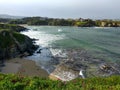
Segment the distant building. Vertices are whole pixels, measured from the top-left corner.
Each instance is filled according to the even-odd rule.
[[[82,18],[77,19],[82,22],[85,20]]]
[[[101,23],[101,27],[105,27],[107,23],[103,21]]]

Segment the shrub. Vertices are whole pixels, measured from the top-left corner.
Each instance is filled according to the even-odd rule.
[[[49,79],[36,77],[24,77],[16,75],[10,74],[6,75],[4,74],[0,74],[0,90],[120,90],[120,76],[114,76],[103,78],[99,77],[91,78],[82,79],[78,78],[77,79],[66,82],[58,81],[54,81]]]

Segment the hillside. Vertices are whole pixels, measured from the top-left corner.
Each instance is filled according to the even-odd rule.
[[[20,19],[25,17],[20,16],[16,16],[5,14],[0,14],[0,18],[9,19]]]

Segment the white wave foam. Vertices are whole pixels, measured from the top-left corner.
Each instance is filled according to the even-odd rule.
[[[51,57],[51,56],[66,57],[66,54],[62,52],[63,51],[59,49],[47,48],[48,46],[49,48],[51,43],[57,41],[55,40],[59,40],[64,39],[65,35],[63,34],[58,35],[54,34],[50,34],[43,32],[45,31],[40,31],[40,30],[35,28],[34,30],[34,28],[28,31],[21,32],[21,33],[30,37],[31,38],[38,39],[36,42],[36,44],[40,46],[40,48],[38,50],[41,49],[41,53],[37,53],[37,51],[31,56],[28,56],[27,58],[36,62],[37,65],[42,67],[44,69],[49,73],[51,73],[51,70],[55,67],[50,63]]]
[[[58,57],[64,58],[68,56],[67,55],[65,51],[64,53],[62,49],[56,49],[50,48],[50,50],[53,56]]]
[[[30,31],[20,32],[23,34],[28,36],[32,38],[38,39],[36,42],[37,45],[42,45],[40,46],[46,47],[53,42],[57,40],[65,39],[64,38],[65,36],[64,35],[60,35],[48,34],[44,32],[40,31],[28,30]]]

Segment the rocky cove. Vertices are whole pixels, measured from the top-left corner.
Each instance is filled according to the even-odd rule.
[[[34,57],[39,57],[35,55],[35,52],[33,56],[29,56],[25,58],[30,59],[31,59],[36,62],[36,64],[46,70],[49,74],[49,78],[57,80],[68,81],[69,81],[76,78],[82,78],[99,77],[106,77],[114,75],[120,75],[120,72],[119,67],[120,69],[119,63],[114,63],[108,62],[102,59],[94,57],[90,53],[83,49],[77,48],[79,49],[74,49],[72,48],[61,50],[62,51],[58,53],[53,55],[50,50],[50,52],[49,52],[48,48],[41,48],[36,51],[36,54],[41,56],[40,59],[43,55],[43,61],[41,62],[37,60],[40,60],[36,58],[36,61]],[[48,50],[48,54],[44,57],[46,49]],[[48,57],[45,62],[44,59],[45,57]],[[81,70],[83,75],[80,74]],[[49,61],[48,59],[49,57]]]
[[[29,32],[23,33],[26,35],[33,38],[38,39],[38,40],[36,43],[40,46],[38,50],[31,56],[28,56],[27,59],[31,59],[35,61],[37,65],[42,67],[44,69],[50,74],[50,78],[54,78],[59,79],[63,81],[68,81],[78,77],[82,78],[97,77],[105,77],[113,75],[119,75],[120,73],[119,68],[119,62],[112,62],[106,61],[103,57],[99,58],[97,57],[88,50],[84,49],[79,47],[79,48],[74,47],[64,48],[59,47],[59,44],[54,47],[55,46],[50,46],[52,45],[47,43],[50,42],[48,43],[52,42],[50,41],[55,42],[54,40],[59,41],[58,43],[60,43],[60,40],[64,39],[62,37],[66,38],[63,34],[59,36],[60,35],[56,35],[56,33],[61,34],[62,32],[66,33],[62,30],[64,30],[64,28],[59,31],[57,31],[59,28],[58,29],[55,27],[47,27],[42,26],[38,27],[34,26],[29,26],[27,27],[31,29]],[[52,31],[53,28],[57,29],[57,30]],[[52,32],[52,34],[45,33],[45,32],[49,32],[49,33]],[[95,53],[99,55],[100,52],[97,52]],[[62,45],[64,46],[67,44],[65,43]],[[50,28],[49,29],[50,31],[50,32],[46,29]],[[68,38],[66,42],[70,41],[69,40]],[[43,28],[46,31],[42,31]],[[81,71],[82,73],[83,76],[81,76]],[[92,30],[91,31],[87,31],[87,32],[91,32]],[[83,43],[82,41],[80,44]],[[55,34],[55,35],[53,34],[54,32]],[[106,55],[106,53],[103,54]],[[82,30],[81,33],[83,32]],[[119,55],[118,58],[119,60]],[[72,41],[69,43],[71,43]],[[96,48],[95,46],[94,48]],[[66,27],[65,28],[66,30]],[[75,39],[74,40],[75,42]]]
[[[59,79],[63,81],[68,81],[74,79],[78,77],[82,78],[95,77],[99,77],[97,76],[104,77],[114,75],[119,75],[120,73],[119,69],[120,67],[119,62],[109,62],[102,58],[98,58],[93,55],[90,51],[80,47],[78,48],[74,47],[64,48],[59,47],[59,43],[54,47],[49,44],[51,42],[59,41],[60,42],[59,40],[64,40],[62,39],[66,38],[64,28],[67,29],[68,27],[66,28],[65,26],[63,29],[59,29],[58,27],[36,27],[32,26],[32,29],[29,28],[29,26],[25,28],[20,26],[10,26],[6,24],[3,29],[3,25],[1,25],[0,34],[0,57],[1,63],[3,63],[5,59],[19,57],[21,58],[22,57],[35,61],[37,65],[41,67],[47,71],[50,75],[49,77],[51,78]],[[49,31],[56,34],[52,35],[54,34],[48,34],[42,31],[43,32],[40,32],[41,28],[42,28],[47,31],[47,30],[51,30]],[[63,44],[63,47],[69,40],[67,36],[67,42],[66,40]],[[22,34],[18,33],[23,30]],[[72,42],[71,40],[70,43],[72,45],[73,40]],[[26,31],[28,27],[28,29],[30,30]],[[54,29],[55,29],[55,31],[51,31]],[[72,39],[75,41],[77,39]],[[81,43],[85,44],[84,43],[80,41]],[[119,60],[119,56],[117,56],[118,58]],[[37,45],[33,44],[36,43]],[[99,54],[99,53],[100,52],[96,53]],[[13,29],[16,28],[18,29]],[[30,39],[33,38],[35,39]],[[39,45],[39,49],[38,47]]]

